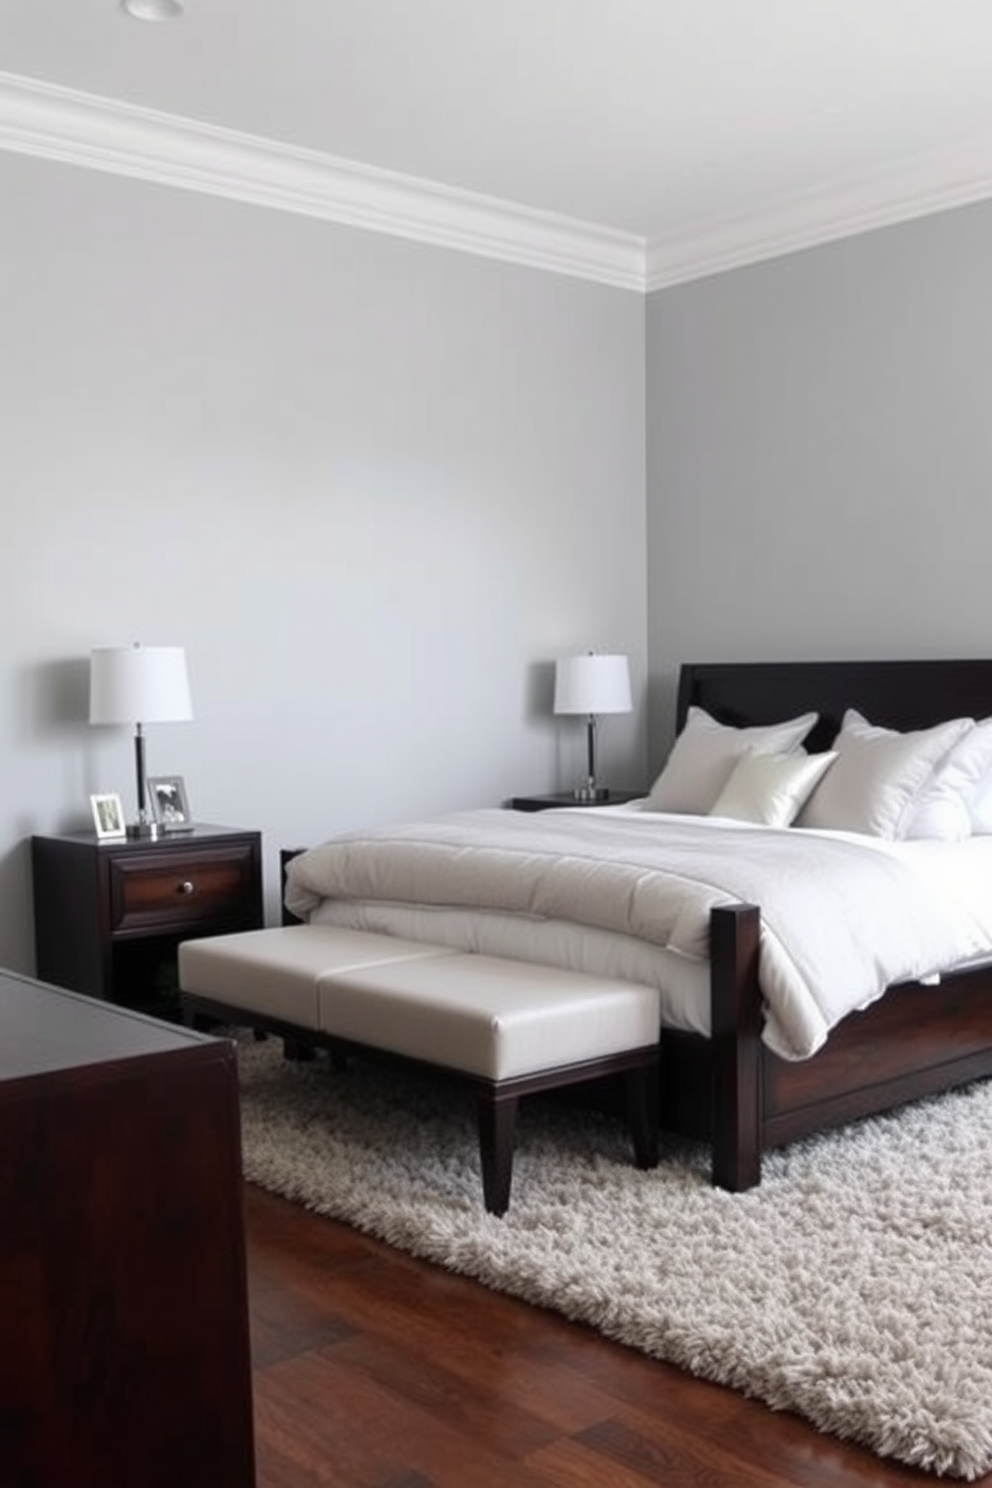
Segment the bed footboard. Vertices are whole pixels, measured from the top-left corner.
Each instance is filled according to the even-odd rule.
[[[673,1125],[691,1135],[705,1135],[711,1143],[713,1184],[737,1193],[760,1183],[763,1150],[792,1142],[819,1131],[992,1075],[992,966],[948,975],[935,985],[912,983],[895,986],[870,1007],[851,1014],[833,1031],[824,1047],[809,1059],[793,1062],[779,1059],[761,1042],[762,1000],[758,983],[759,908],[747,904],[714,909],[711,919],[711,1040],[667,1035],[664,1044],[672,1047],[664,1081],[673,1091],[667,1110],[676,1116]]]

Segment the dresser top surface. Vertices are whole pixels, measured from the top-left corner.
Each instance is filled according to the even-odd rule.
[[[102,1063],[153,1055],[218,1041],[210,1036],[165,1023],[124,1008],[45,984],[15,973],[0,970],[0,1082]]]

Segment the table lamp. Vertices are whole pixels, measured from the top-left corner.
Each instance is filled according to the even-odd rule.
[[[155,838],[158,826],[151,819],[147,810],[144,724],[191,720],[193,716],[184,647],[171,646],[135,646],[98,648],[91,654],[89,722],[94,725],[133,724],[135,729],[137,820],[127,826],[127,836]]]
[[[587,774],[585,784],[574,789],[575,800],[591,801],[608,799],[609,791],[599,787],[596,782],[595,743],[597,715],[631,712],[632,704],[628,660],[625,655],[588,653],[584,655],[557,660],[555,677],[554,712],[558,714],[585,714],[587,722]]]

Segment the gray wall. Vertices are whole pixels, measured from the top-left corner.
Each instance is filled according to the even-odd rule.
[[[992,417],[990,413],[992,205],[983,203],[657,293],[648,302],[648,534],[652,768],[670,741],[674,675],[681,660],[988,655],[992,649],[992,605],[987,577],[992,541]]]
[[[148,728],[150,773],[183,774],[197,818],[264,830],[270,915],[275,914],[276,849],[366,823],[499,802],[508,794],[572,784],[583,764],[582,724],[551,719],[551,658],[588,647],[629,652],[639,703],[646,673],[644,305],[639,295],[268,210],[0,153],[0,473],[4,528],[0,570],[0,965],[32,969],[28,835],[88,823],[88,793],[116,789],[133,810],[133,762],[128,731],[90,729],[85,721],[89,650],[138,640],[188,647],[196,721]],[[633,716],[607,720],[600,742],[604,771],[617,786],[644,780],[647,723],[641,706]]]

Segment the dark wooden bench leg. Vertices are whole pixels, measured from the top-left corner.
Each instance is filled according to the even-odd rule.
[[[198,1032],[208,1033],[219,1025],[219,1019],[212,1018],[181,1001],[181,1009],[182,1021],[184,1026]]]
[[[498,1217],[504,1215],[509,1207],[518,1100],[516,1096],[500,1096],[497,1092],[481,1094],[478,1103],[478,1124],[484,1200],[486,1209]]]
[[[637,1168],[650,1169],[658,1166],[660,1117],[659,1106],[659,1058],[649,1063],[627,1071],[625,1078],[627,1115]]]
[[[306,1062],[314,1059],[315,1053],[313,1045],[304,1039],[297,1039],[286,1036],[283,1041],[284,1057],[287,1061],[300,1062]]]

